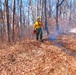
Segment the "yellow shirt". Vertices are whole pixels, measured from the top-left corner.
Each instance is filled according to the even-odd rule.
[[[34,28],[39,28],[43,27],[43,23],[41,21],[39,22],[36,21],[34,24]]]

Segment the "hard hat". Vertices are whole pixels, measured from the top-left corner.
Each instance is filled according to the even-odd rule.
[[[37,19],[40,19],[40,16],[38,16]]]

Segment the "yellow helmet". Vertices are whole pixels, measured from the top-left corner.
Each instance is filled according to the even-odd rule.
[[[38,16],[37,19],[40,19],[40,16]]]

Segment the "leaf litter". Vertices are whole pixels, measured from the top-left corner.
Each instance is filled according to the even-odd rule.
[[[28,40],[23,40],[23,41],[19,43],[19,42],[14,45],[9,46],[5,48],[1,48],[0,51],[0,75],[76,75],[76,58],[73,57],[69,55],[64,52],[62,52],[61,48],[58,47],[54,45],[50,42],[49,41],[45,41],[42,43],[34,40],[30,40],[26,39]]]

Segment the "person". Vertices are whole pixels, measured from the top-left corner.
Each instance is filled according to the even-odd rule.
[[[43,33],[42,32],[43,22],[41,21],[39,16],[38,15],[37,20],[34,24],[33,29],[34,27],[34,33],[36,29],[36,40],[39,40],[39,36],[40,38],[41,43],[43,40],[42,39],[42,35]]]

